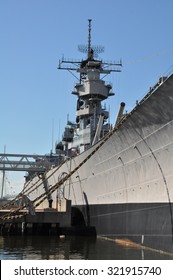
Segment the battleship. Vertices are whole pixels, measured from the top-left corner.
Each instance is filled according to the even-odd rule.
[[[173,253],[173,150],[173,75],[160,77],[157,83],[149,89],[148,93],[136,105],[129,113],[125,112],[125,103],[121,102],[115,123],[111,125],[109,111],[101,103],[114,95],[111,84],[105,82],[104,76],[121,71],[121,61],[117,63],[104,62],[97,57],[103,51],[103,47],[91,45],[91,19],[88,19],[88,45],[79,45],[79,50],[88,54],[84,60],[70,61],[63,58],[59,63],[58,68],[62,70],[75,71],[79,77],[72,93],[76,99],[76,121],[72,122],[68,120],[61,141],[56,144],[56,152],[52,157],[52,165],[46,172],[34,174],[29,172],[21,195],[25,195],[36,209],[52,208],[58,211],[65,211],[66,203],[70,200],[72,205],[71,222],[73,226],[85,225],[94,227],[98,235],[107,236],[120,239],[125,238],[154,249]]]

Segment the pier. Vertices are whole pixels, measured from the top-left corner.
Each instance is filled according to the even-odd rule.
[[[40,209],[34,205],[24,193],[20,194],[13,200],[9,201],[3,197],[4,185],[2,182],[0,209],[0,235],[17,235],[15,234],[23,235],[45,235],[49,234],[60,235],[96,235],[95,228],[84,224],[81,225],[76,215],[75,220],[75,226],[73,225],[74,217],[72,219],[72,213],[71,200],[63,199],[59,199],[60,207],[52,208],[52,200],[48,193],[51,190],[47,190],[43,199],[48,199],[48,208]],[[53,165],[57,165],[60,160],[59,156],[49,155],[45,156],[41,155],[8,154],[0,154],[0,170],[4,172],[7,171],[26,171],[40,174],[43,178],[45,183],[44,172],[49,169]],[[64,177],[57,185],[59,187],[63,183]],[[47,188],[46,182],[45,184]],[[39,201],[37,205],[39,205]]]
[[[84,235],[97,235],[94,227],[87,226],[83,225],[73,226],[71,222],[71,200],[66,200],[66,211],[59,211],[59,212],[55,209],[51,208],[41,209],[36,209],[34,214],[30,214],[27,210],[24,209],[17,212],[13,209],[0,209],[0,234],[3,235]]]

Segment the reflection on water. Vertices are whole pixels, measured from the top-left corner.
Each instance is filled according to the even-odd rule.
[[[123,260],[138,259],[154,259],[158,260],[169,259],[173,259],[173,256],[166,255],[146,250],[124,247],[115,243],[111,241],[105,240],[101,238],[85,237],[67,237],[45,236],[8,236],[2,237],[1,235],[0,240],[0,260],[17,259],[25,260],[34,259],[47,259],[51,260],[66,259],[66,260],[73,259],[82,259],[99,260],[106,259],[113,260],[119,259]]]

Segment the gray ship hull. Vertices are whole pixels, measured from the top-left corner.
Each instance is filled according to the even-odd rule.
[[[172,214],[173,204],[173,74],[163,82],[159,83],[110,134],[107,138],[102,140],[83,153],[67,161],[59,167],[53,168],[46,173],[46,183],[48,187],[56,185],[65,174],[71,174],[61,187],[63,195],[66,199],[71,199],[73,207],[78,210],[74,211],[76,224],[82,222],[95,226],[98,234],[109,235],[131,236],[142,244],[166,251],[173,252],[172,241],[172,231],[173,219]],[[30,193],[29,198],[33,200],[46,190],[42,179],[35,177],[27,185],[25,191],[33,185],[34,192]],[[57,189],[55,186],[55,190],[52,195],[53,202],[52,207],[57,208]],[[48,201],[45,201],[38,206],[43,208],[48,207]]]
[[[170,209],[173,205],[158,203],[136,204],[122,204],[100,205],[95,205],[89,206],[86,210],[86,207],[81,206],[78,208],[87,218],[88,225],[96,227],[98,234],[111,237],[113,239],[128,239],[147,247],[158,250],[173,253],[173,249],[172,220],[170,217]],[[82,224],[83,221],[79,212],[75,209],[74,224],[76,219]]]

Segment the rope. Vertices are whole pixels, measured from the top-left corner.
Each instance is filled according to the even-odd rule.
[[[59,181],[49,188],[49,190],[43,193],[39,196],[35,198],[32,202],[35,208],[39,206],[47,197],[49,195],[56,191],[61,185],[65,182],[81,167],[101,148],[109,138],[113,135],[132,114],[136,111],[138,107],[142,105],[143,102],[147,99],[153,94],[153,90],[150,90],[145,96],[134,108],[131,112],[125,115],[117,125],[100,140],[100,143],[98,142],[96,147],[81,163]],[[40,184],[36,186],[32,191],[31,188],[33,188],[33,185],[28,189],[24,192],[20,193],[17,197],[19,197],[24,194],[28,195],[40,186],[43,182],[43,179]],[[46,180],[52,176],[65,162],[66,161],[64,161],[46,178],[44,179]],[[22,206],[13,211],[13,214],[25,208],[25,206]],[[0,218],[2,220],[7,219],[8,216],[12,216],[12,214],[8,214]],[[156,88],[157,87],[154,87],[154,92]],[[161,84],[157,84],[158,87]],[[36,181],[39,182],[39,181],[40,180]]]

